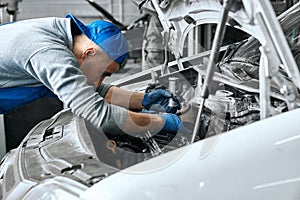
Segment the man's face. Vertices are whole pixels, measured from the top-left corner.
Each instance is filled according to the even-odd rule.
[[[107,54],[102,51],[101,52],[95,51],[97,52],[92,52],[88,53],[86,57],[80,65],[80,68],[83,73],[87,78],[88,85],[89,84],[95,86],[93,87],[98,87],[103,81],[106,76],[109,76],[115,72],[119,69],[119,64],[111,59]]]

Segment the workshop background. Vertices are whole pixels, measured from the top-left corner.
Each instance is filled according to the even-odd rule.
[[[46,17],[53,16],[62,17],[69,12],[86,22],[96,19],[103,18],[103,15],[89,4],[86,0],[22,0],[18,3],[17,20],[29,19],[31,18]],[[126,24],[132,22],[136,17],[140,15],[137,6],[135,6],[131,0],[97,0],[93,2],[97,3],[118,20]],[[3,12],[1,18],[4,18],[7,14]],[[0,0],[0,4],[2,1],[4,2],[8,0]]]
[[[0,0],[0,24],[1,24],[11,21],[17,21],[27,19],[43,17],[64,17],[67,13],[71,13],[85,23],[88,23],[96,19],[107,19],[106,17],[88,2],[88,0]],[[17,110],[4,116],[0,114],[0,158],[2,158],[8,150],[15,148],[21,141],[24,136],[29,132],[32,127],[41,121],[48,118],[60,110],[62,106],[58,100],[51,100],[47,101],[35,102],[35,106],[27,105],[20,110]],[[142,16],[137,7],[132,0],[96,0],[94,1],[120,22],[125,25],[131,24],[140,17]],[[141,69],[141,64],[136,60],[142,55],[136,54],[138,55],[132,55],[133,60],[130,60],[131,64],[117,74],[112,77],[116,80],[129,74]],[[273,5],[277,14],[279,14],[299,0],[273,0]],[[211,31],[207,31],[209,37],[206,37],[207,42],[202,45],[209,47],[211,43]],[[22,115],[22,113],[41,113],[37,116],[33,115],[30,116]],[[45,108],[46,106],[49,111],[48,113],[43,112],[39,112],[39,108]],[[134,29],[135,32],[139,31],[142,32],[143,29]],[[187,53],[190,55],[196,52],[192,51]],[[10,140],[5,136],[10,134]],[[142,37],[136,38],[142,40]],[[25,124],[26,128],[22,125]],[[28,112],[29,110],[33,112]]]

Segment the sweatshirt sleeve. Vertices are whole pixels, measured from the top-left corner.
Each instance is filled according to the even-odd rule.
[[[103,126],[118,126],[118,128],[123,129],[127,118],[128,112],[126,109],[105,103],[104,98],[100,96],[93,86],[87,84],[87,80],[79,68],[79,65],[77,61],[70,50],[61,46],[56,47],[46,47],[38,51],[30,57],[25,68],[26,71],[46,86],[58,96],[60,100],[64,102],[67,107],[71,108],[73,113],[86,119],[97,128],[101,128]],[[104,85],[102,89],[107,92],[109,85]]]
[[[104,98],[108,91],[110,87],[114,86],[113,85],[105,83],[102,83],[96,90],[100,95],[100,96]]]

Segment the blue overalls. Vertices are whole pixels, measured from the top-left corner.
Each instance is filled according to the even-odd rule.
[[[55,95],[47,87],[43,86],[40,86],[36,87],[22,87],[4,88],[0,88],[0,114],[4,114],[9,112],[23,105],[38,99],[42,97],[54,97]]]
[[[4,114],[9,112],[23,105],[38,99],[42,97],[53,97],[55,96],[47,87],[43,86],[39,86],[35,87],[20,87],[4,88],[0,88],[0,114]],[[0,26],[12,23],[15,23],[13,22],[9,22],[4,24],[0,24]]]

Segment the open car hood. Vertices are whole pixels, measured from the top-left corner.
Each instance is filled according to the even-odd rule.
[[[300,2],[277,18],[270,2],[265,0],[237,0],[229,14],[230,19],[227,24],[252,35],[259,43],[260,58],[257,64],[259,68],[257,78],[239,79],[221,71],[215,72],[212,82],[212,89],[204,104],[205,109],[200,118],[201,128],[196,136],[196,142],[192,144],[191,135],[163,133],[152,135],[148,133],[141,137],[136,137],[125,135],[119,137],[107,136],[96,130],[80,117],[75,116],[68,110],[64,110],[52,118],[37,125],[28,135],[17,149],[10,152],[2,162],[0,170],[2,197],[8,199],[35,199],[42,193],[46,197],[58,197],[52,192],[58,190],[69,194],[75,199],[101,198],[106,199],[181,199],[185,198],[194,199],[204,198],[215,199],[299,199],[299,172],[300,162],[298,158],[299,152],[299,125],[297,121],[299,114],[299,97],[300,79],[298,67],[284,34],[285,23],[293,19],[289,16],[299,16]],[[190,30],[202,24],[218,24],[222,6],[218,0],[172,0],[167,8],[160,8],[156,0],[152,0],[152,5],[165,29],[163,35],[169,35],[168,46],[176,59],[168,64],[169,72],[165,73],[160,66],[117,81],[112,84],[135,91],[145,91],[149,84],[158,83],[167,87],[176,86],[175,93],[184,97],[183,109],[180,114],[184,124],[193,128],[199,105],[199,93],[207,72],[207,61],[210,51],[200,53],[190,57],[183,57],[184,42]],[[117,148],[111,151],[110,144],[116,144]],[[221,52],[226,55],[227,47],[222,47]],[[277,73],[282,69],[286,74]]]

